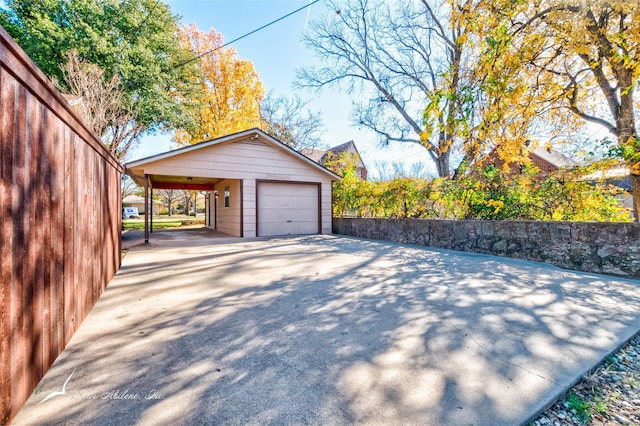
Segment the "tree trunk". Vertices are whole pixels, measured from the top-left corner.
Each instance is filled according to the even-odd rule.
[[[629,93],[621,97],[619,118],[616,123],[619,131],[618,142],[621,147],[626,147],[631,146],[633,150],[633,157],[627,161],[630,171],[630,176],[631,180],[634,211],[634,218],[636,222],[640,222],[640,166],[634,158],[637,154],[640,147],[638,141],[638,136],[635,129],[635,119],[633,105],[633,99],[629,97]],[[628,91],[633,97],[633,88]]]
[[[631,191],[633,199],[634,213],[634,219],[636,222],[640,222],[640,173],[632,171],[630,176],[631,178],[631,184],[632,188]]]
[[[450,174],[450,154],[449,150],[444,152],[441,152],[437,159],[437,163],[436,164],[439,177],[449,178]]]

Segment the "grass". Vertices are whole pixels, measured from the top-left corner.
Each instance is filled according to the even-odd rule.
[[[181,227],[182,223],[181,221],[163,222],[157,223],[159,222],[154,221],[153,225],[153,229],[161,229]],[[142,222],[123,221],[123,227],[122,225],[123,230],[144,230],[144,222],[140,223]]]
[[[569,409],[575,409],[576,415],[581,422],[585,423],[589,420],[590,414],[590,402],[573,393],[569,393],[568,399]]]
[[[607,412],[607,408],[606,401],[603,400],[600,396],[596,396],[593,402],[592,407],[596,412],[600,414],[604,414]]]
[[[161,229],[176,228],[196,224],[204,224],[204,218],[202,217],[194,218],[193,216],[181,215],[174,215],[170,217],[169,216],[153,217],[153,229]],[[122,230],[140,230],[144,229],[144,218],[142,217],[138,219],[122,219]]]

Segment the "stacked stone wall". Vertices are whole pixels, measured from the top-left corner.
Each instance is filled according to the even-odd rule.
[[[334,233],[363,238],[389,241],[501,256],[549,263],[563,268],[640,279],[640,223],[547,222],[543,221],[493,221],[469,220],[388,219],[352,218],[333,218]]]

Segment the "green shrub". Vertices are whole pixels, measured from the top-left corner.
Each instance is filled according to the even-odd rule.
[[[430,180],[400,177],[384,182],[361,181],[350,171],[346,171],[342,180],[333,186],[333,211],[336,216],[380,217],[398,218],[407,217],[449,219],[596,221],[628,221],[632,219],[630,212],[621,206],[617,196],[621,189],[601,183],[592,184],[570,176],[565,182],[553,177],[540,178],[535,169],[525,170],[519,175],[511,178],[491,165],[481,174],[466,174],[455,180],[440,178]]]

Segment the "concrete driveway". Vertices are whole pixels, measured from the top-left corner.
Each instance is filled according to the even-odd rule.
[[[246,241],[235,239],[210,239],[204,231],[154,232],[150,245],[132,247],[116,277],[16,418],[14,424],[203,424],[232,425],[297,424],[510,425],[526,422],[582,374],[640,329],[640,282],[569,271],[537,263],[333,236],[318,236]],[[67,380],[65,393],[42,402],[51,392],[60,391]]]

